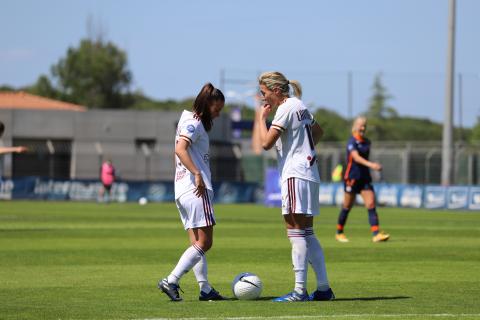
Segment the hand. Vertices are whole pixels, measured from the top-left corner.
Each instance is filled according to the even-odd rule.
[[[272,109],[271,105],[267,104],[264,104],[263,107],[260,112],[261,112],[261,116],[262,120],[266,120],[267,119],[269,114],[271,113]]]
[[[16,153],[22,153],[27,151],[29,149],[23,146],[18,146],[20,147],[16,147],[15,150]]]
[[[376,171],[381,171],[382,169],[382,165],[378,163],[374,162],[373,161],[371,168],[372,169]]]
[[[196,188],[194,192],[195,195],[200,198],[204,194],[206,189],[205,184],[202,177],[201,173],[195,173],[195,182]]]

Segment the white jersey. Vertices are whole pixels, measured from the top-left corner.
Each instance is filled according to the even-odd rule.
[[[311,127],[315,122],[312,115],[300,99],[293,97],[287,99],[284,103],[279,106],[273,119],[271,127],[280,131],[281,135],[276,144],[278,167],[282,182],[285,182],[288,178],[295,177],[315,182],[320,183],[320,178],[317,164],[317,160]]]
[[[209,163],[209,137],[200,119],[192,112],[184,110],[178,123],[176,134],[175,143],[177,143],[179,139],[183,139],[189,142],[188,152],[196,166],[201,172],[206,188],[213,191],[211,180],[211,173]],[[183,194],[196,188],[194,175],[182,164],[179,158],[175,155],[176,170],[175,175],[175,199],[180,198]]]

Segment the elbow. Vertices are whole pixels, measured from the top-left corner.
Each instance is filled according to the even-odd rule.
[[[179,148],[175,148],[175,155],[180,158],[182,155],[184,150]]]
[[[267,143],[262,143],[262,148],[266,151],[270,149],[271,149],[272,145]]]

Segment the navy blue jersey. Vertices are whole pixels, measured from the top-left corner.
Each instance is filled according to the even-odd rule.
[[[366,182],[371,182],[371,177],[370,173],[369,168],[354,161],[351,154],[354,150],[358,152],[361,157],[369,161],[370,146],[371,144],[369,139],[351,136],[348,141],[346,151],[346,156],[347,166],[344,177],[344,180],[362,180]]]

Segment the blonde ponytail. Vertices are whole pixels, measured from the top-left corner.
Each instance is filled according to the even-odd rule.
[[[302,93],[302,88],[299,82],[300,81],[294,80],[290,80],[289,83],[293,89],[293,95],[300,99],[301,99]]]
[[[266,72],[262,73],[258,79],[259,83],[265,85],[268,89],[273,91],[276,88],[278,88],[284,96],[289,96],[290,92],[289,84],[293,89],[293,95],[300,99],[302,94],[302,90],[301,86],[299,82],[295,80],[288,80],[282,73],[278,72]]]

